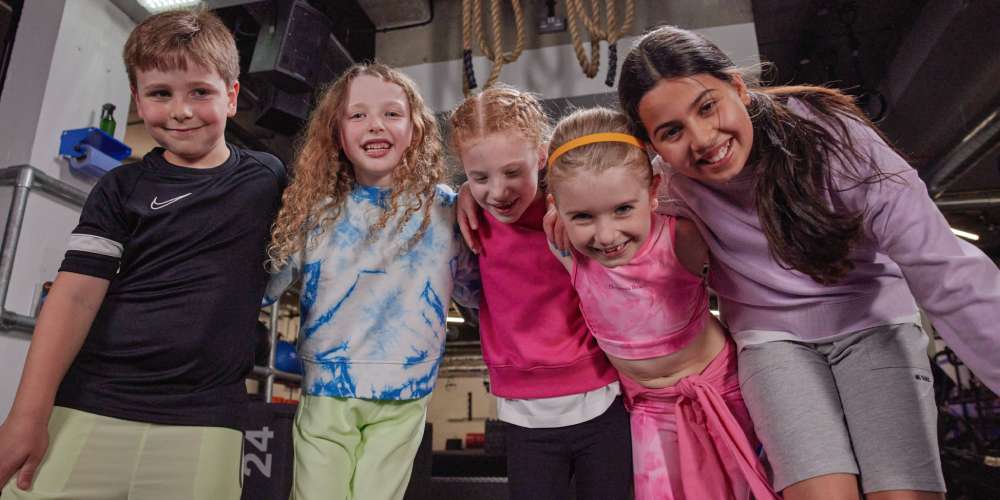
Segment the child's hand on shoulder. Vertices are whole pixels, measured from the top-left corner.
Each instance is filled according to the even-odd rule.
[[[31,486],[38,467],[48,447],[49,441],[47,421],[43,420],[27,418],[19,418],[11,414],[0,427],[0,454],[0,486],[6,484],[11,477],[17,474],[17,487],[22,490],[28,490]]]
[[[549,194],[546,199],[547,205],[547,210],[543,220],[543,229],[551,247],[556,251],[568,256],[570,243],[563,222],[559,216],[555,204],[553,196]]]
[[[569,250],[569,243],[567,234],[565,228],[556,208],[554,202],[552,195],[547,195],[547,210],[543,220],[543,227],[549,248],[553,254],[564,266],[568,272],[572,272],[572,256]]]
[[[478,205],[473,198],[468,186],[468,182],[464,182],[461,186],[458,193],[458,197],[456,215],[458,224],[462,235],[466,243],[474,254],[479,254],[482,248],[477,234],[480,210]]]

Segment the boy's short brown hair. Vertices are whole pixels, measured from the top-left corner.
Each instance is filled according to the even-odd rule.
[[[131,33],[125,45],[123,56],[131,87],[136,87],[136,71],[155,69],[162,71],[186,70],[188,61],[217,71],[227,85],[233,84],[239,77],[239,54],[232,34],[217,16],[203,9],[164,12],[151,16],[138,25]]]

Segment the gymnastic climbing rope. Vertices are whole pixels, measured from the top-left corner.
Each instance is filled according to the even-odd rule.
[[[472,16],[472,0],[462,0],[462,23],[463,45],[463,71],[464,75],[463,82],[463,95],[468,96],[471,90],[477,88],[474,69],[472,63],[472,52],[471,48],[472,38]]]
[[[616,16],[617,6],[615,0],[605,0],[604,4],[607,18],[607,28],[603,28],[594,20],[599,16],[600,10],[598,0],[590,0],[590,12],[583,6],[583,0],[566,0],[567,22],[577,58],[585,75],[590,78],[596,76],[599,66],[599,42],[603,40],[607,41],[609,46],[609,66],[605,84],[610,87],[614,86],[617,68],[617,42],[630,28],[635,16],[635,0],[625,0],[625,14],[621,24],[616,28],[617,20]],[[590,57],[585,53],[576,20],[586,28],[590,39]]]
[[[482,0],[463,0],[462,6],[463,48],[463,91],[466,96],[477,86],[472,61],[472,49],[474,37],[485,57],[491,60],[493,66],[489,77],[482,89],[488,88],[498,79],[503,65],[514,62],[524,50],[525,44],[525,33],[523,9],[519,0],[511,0],[515,20],[516,36],[515,47],[512,52],[504,53],[503,49],[501,0],[490,0],[490,25],[492,37],[492,44],[487,43],[487,36],[483,33],[482,10]]]

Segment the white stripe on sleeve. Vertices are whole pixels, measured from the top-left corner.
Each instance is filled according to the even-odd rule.
[[[68,250],[72,250],[86,252],[116,258],[121,258],[123,251],[123,245],[113,240],[97,236],[85,234],[79,234],[73,233],[70,238]]]

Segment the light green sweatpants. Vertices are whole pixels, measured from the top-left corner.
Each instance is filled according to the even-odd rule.
[[[397,500],[403,498],[413,466],[413,461],[422,438],[429,396],[417,400],[401,401],[376,401],[359,399],[316,396],[303,396],[296,416],[293,435],[295,457],[291,500]]]
[[[9,481],[2,493],[3,500],[238,500],[241,494],[242,433],[227,428],[162,425],[128,421],[56,406],[49,421],[49,446],[36,474],[32,487],[27,491],[16,488],[16,476]]]

